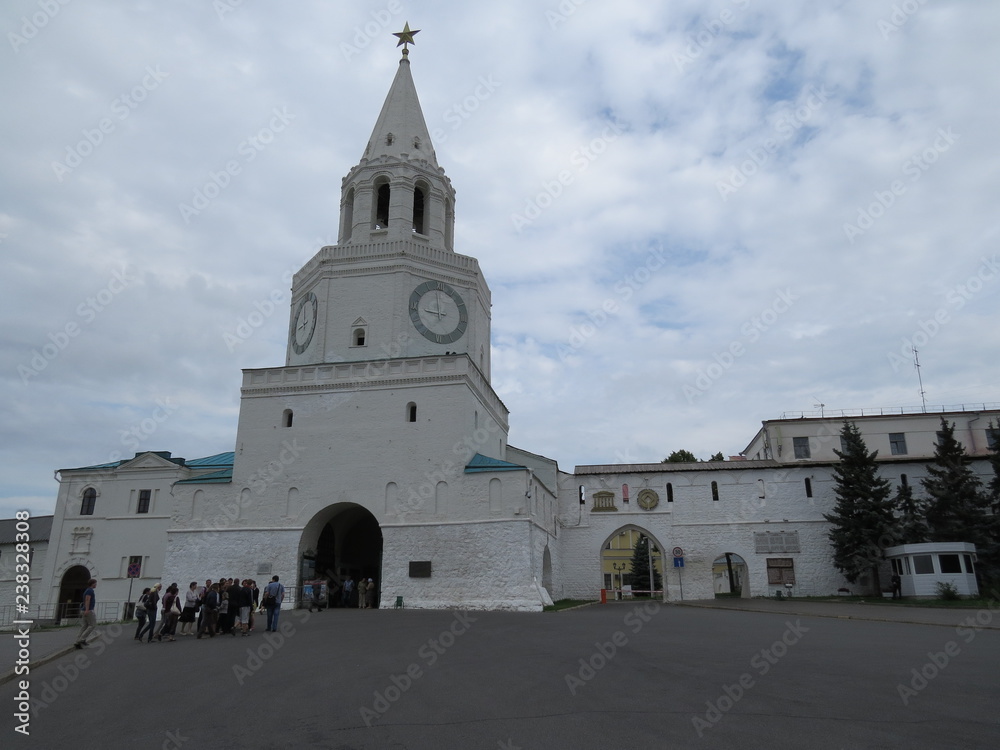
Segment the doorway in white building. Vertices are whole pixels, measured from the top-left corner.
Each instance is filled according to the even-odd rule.
[[[56,615],[57,624],[65,619],[78,617],[84,591],[91,576],[89,569],[80,565],[70,567],[63,575],[60,584],[59,602]]]
[[[627,599],[637,596],[648,597],[651,588],[655,588],[654,598],[662,598],[663,578],[663,545],[645,529],[631,524],[614,531],[604,542],[601,549],[601,588],[606,589],[608,598]],[[633,559],[637,562],[639,574],[633,573]],[[654,571],[652,584],[649,577],[650,562]]]
[[[714,559],[712,564],[713,586],[715,595],[730,596],[737,596],[749,599],[750,593],[749,589],[748,568],[744,558],[735,553],[726,552]]]
[[[378,607],[381,584],[381,570],[383,541],[381,529],[375,516],[363,506],[353,503],[337,503],[322,510],[313,517],[303,531],[300,547],[300,586],[321,578],[327,582],[330,595],[329,606],[360,606],[358,582],[371,578],[375,586],[374,604]],[[343,584],[350,575],[355,583],[353,595],[345,602],[341,592]]]

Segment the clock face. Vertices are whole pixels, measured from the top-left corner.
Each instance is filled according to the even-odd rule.
[[[447,344],[456,341],[465,333],[468,323],[467,309],[464,301],[457,291],[445,283],[436,281],[426,281],[415,288],[410,297],[409,306],[409,313],[414,326],[424,337],[438,344]]]
[[[292,348],[296,354],[301,354],[309,347],[315,331],[318,317],[318,300],[315,294],[311,292],[301,299],[296,310],[292,325],[291,338]]]

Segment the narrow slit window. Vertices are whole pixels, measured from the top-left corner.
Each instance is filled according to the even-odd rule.
[[[805,491],[807,498],[813,498],[813,493],[811,479],[807,477],[804,479]]]
[[[716,481],[712,481],[711,484],[712,500],[716,502],[719,501],[719,495],[718,484]]]
[[[415,423],[417,420],[417,408],[415,403],[412,402],[407,405],[407,418],[409,422]]]

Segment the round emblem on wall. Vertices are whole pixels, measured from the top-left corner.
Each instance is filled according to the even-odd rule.
[[[293,350],[296,354],[302,354],[309,346],[315,332],[318,316],[318,299],[314,293],[310,292],[299,301],[293,321],[290,337]]]
[[[409,312],[412,323],[419,333],[429,340],[439,344],[448,344],[457,340],[465,333],[468,323],[467,309],[463,299],[456,290],[447,284],[437,281],[426,281],[417,286],[411,294],[409,302]]]
[[[638,505],[645,510],[653,510],[659,503],[659,498],[656,492],[650,489],[643,489],[638,493],[637,500]]]

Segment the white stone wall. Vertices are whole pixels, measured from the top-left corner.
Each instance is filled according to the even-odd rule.
[[[531,523],[525,519],[493,522],[394,526],[383,527],[384,550],[383,565],[382,606],[392,606],[397,596],[403,596],[406,608],[447,608],[539,611],[542,605],[533,582]],[[432,578],[409,578],[409,561],[428,561],[432,563]],[[537,555],[540,574],[541,551]]]
[[[171,531],[168,535],[167,552],[162,579],[164,586],[175,581],[183,592],[192,580],[202,583],[207,579],[218,580],[222,578],[251,578],[257,581],[260,588],[276,574],[286,588],[286,602],[294,600],[294,588],[297,584],[299,542],[302,531],[294,529],[259,529]],[[257,572],[267,565],[270,572]]]

